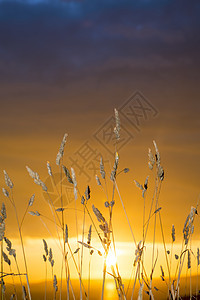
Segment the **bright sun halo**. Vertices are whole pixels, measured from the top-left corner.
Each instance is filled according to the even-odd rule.
[[[109,266],[115,265],[116,263],[116,258],[115,254],[110,251],[108,254],[106,261],[106,265]]]

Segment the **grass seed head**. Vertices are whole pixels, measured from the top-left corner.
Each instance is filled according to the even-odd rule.
[[[164,170],[160,164],[158,165],[157,174],[161,181],[163,181],[164,177]]]
[[[38,173],[33,171],[32,169],[27,166],[26,167],[26,168],[31,178],[38,180],[39,180],[39,174]]]
[[[184,235],[185,245],[187,245],[189,240],[189,226],[187,226],[185,230]]]
[[[165,277],[163,268],[164,267],[160,266],[161,272],[162,277],[164,278]]]
[[[147,176],[144,183],[144,189],[147,190],[148,188],[148,184],[149,176]]]
[[[48,259],[50,263],[51,263],[51,262],[53,258],[53,255],[51,247],[49,250],[49,255]]]
[[[140,183],[135,180],[134,181],[135,185],[143,191],[144,188],[143,187]]]
[[[29,204],[27,205],[32,206],[35,198],[35,194],[33,194],[30,199],[29,202]]]
[[[78,198],[77,189],[78,188],[74,187],[74,197],[76,201]]]
[[[63,137],[63,139],[61,143],[61,145],[56,158],[56,164],[59,165],[60,165],[60,162],[63,157],[64,153],[64,150],[67,139],[68,134],[65,133]]]
[[[57,212],[61,212],[64,211],[64,208],[57,208],[56,210]]]
[[[110,205],[108,201],[107,200],[104,204],[107,209]]]
[[[79,246],[74,252],[74,254],[78,253],[80,249]]]
[[[65,174],[69,183],[73,184],[73,181],[70,174],[69,170],[63,165],[62,167]]]
[[[103,232],[105,237],[107,237],[108,232],[109,234],[108,223],[105,221],[103,225],[101,223],[99,226],[100,228]]]
[[[45,263],[47,260],[46,256],[43,254],[43,259]]]
[[[11,189],[12,189],[14,185],[13,184],[10,178],[5,170],[3,170],[5,182],[7,186]]]
[[[4,237],[4,241],[6,242],[7,246],[8,249],[6,250],[8,250],[12,248],[12,244],[10,240],[8,238]]]
[[[9,192],[4,188],[2,188],[2,191],[5,197],[9,197]]]
[[[87,201],[88,200],[90,199],[90,188],[88,185],[85,191],[85,195]]]
[[[2,204],[1,213],[4,221],[7,217],[6,208],[4,202]]]
[[[81,199],[81,204],[85,205],[83,204],[85,204],[85,199],[83,195]]]
[[[155,154],[157,166],[158,165],[160,164],[160,154],[156,143],[154,139],[153,142],[155,149],[156,154]]]
[[[56,262],[52,259],[50,263],[51,263],[51,267],[53,268],[55,263]]]
[[[76,186],[77,188],[77,184],[75,172],[73,168],[71,167],[72,180],[75,188]]]
[[[116,177],[117,167],[118,169],[119,157],[118,152],[116,152],[115,155],[115,159],[113,169],[111,173],[110,178],[113,182],[114,181]]]
[[[2,255],[5,262],[10,266],[11,264],[11,262],[7,255],[4,251],[2,251]]]
[[[191,267],[191,255],[189,249],[188,251],[188,259],[187,266],[189,270]]]
[[[90,246],[91,241],[92,227],[92,225],[90,225],[88,233],[87,244],[89,244]]]
[[[28,213],[33,216],[36,216],[36,213],[33,211],[29,211]]]
[[[97,185],[99,185],[100,187],[101,183],[99,178],[96,174],[95,178],[96,178]]]
[[[114,111],[115,115],[115,124],[114,131],[117,142],[120,138],[120,120],[118,111],[115,107]]]
[[[41,186],[44,191],[47,192],[48,191],[47,187],[44,182],[40,179],[34,179],[34,183],[35,183],[40,186]]]
[[[15,259],[16,257],[16,250],[14,249],[10,249],[9,251],[9,255],[14,257]],[[8,251],[8,248],[7,249]]]
[[[171,232],[172,238],[172,242],[175,242],[175,228],[173,224],[172,226],[172,234]]]
[[[49,176],[52,176],[52,171],[49,161],[47,161],[47,168]]]
[[[155,163],[155,159],[150,148],[149,147],[148,153],[148,157],[149,161],[148,164],[150,169],[152,170]]]
[[[46,256],[48,256],[48,246],[46,241],[44,240],[46,239],[43,239],[44,249]]]
[[[92,206],[93,211],[97,218],[99,222],[103,222],[104,224],[105,220],[105,219],[99,210],[93,205]]]
[[[88,244],[81,241],[78,241],[78,243],[79,243],[85,247],[89,249],[93,248]]]
[[[101,156],[100,161],[100,172],[102,179],[105,179],[105,171],[103,162],[103,158]]]
[[[56,292],[58,291],[57,280],[56,275],[54,275],[53,284],[53,286]]]
[[[113,199],[110,203],[110,206],[113,207],[115,203],[115,201]]]

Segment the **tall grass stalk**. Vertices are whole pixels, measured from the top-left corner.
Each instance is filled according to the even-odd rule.
[[[14,258],[17,269],[17,271],[19,275],[20,282],[22,290],[22,296],[23,294],[23,286],[22,282],[21,275],[19,267],[16,256]]]
[[[75,268],[77,272],[79,279],[81,283],[81,285],[84,291],[86,298],[87,300],[87,294],[81,278],[79,269],[75,260],[74,255],[71,249],[69,242],[67,242],[68,247],[72,258],[75,266]]]
[[[78,224],[77,209],[77,205],[76,200],[77,202],[77,196],[74,195],[75,200],[74,202],[75,212],[76,228],[77,244],[78,247]],[[78,270],[80,285],[80,300],[82,300],[82,289],[81,287],[82,283],[80,269],[80,260],[79,251],[78,254],[78,267],[77,271]],[[72,167],[71,169],[73,174],[72,177],[74,188],[74,193],[77,189],[79,193],[80,194],[79,190],[77,188],[77,184],[74,171]],[[73,255],[73,259],[74,261],[74,257]],[[81,198],[81,195],[80,196]]]
[[[17,294],[17,292],[14,278],[12,268],[10,264],[9,269],[10,267],[10,272],[12,275],[11,274],[12,280],[14,291],[15,296],[16,300],[18,299]]]
[[[83,255],[84,249],[83,245],[84,239],[85,223],[85,205],[84,208],[84,214],[83,218],[82,233],[82,238],[81,253],[81,258],[80,271],[80,275],[82,279],[82,274],[83,260]],[[82,295],[79,296],[82,297]],[[81,290],[81,285],[80,288]]]
[[[110,208],[109,206],[109,222],[108,229],[107,240],[106,242],[107,246],[104,253],[104,257],[103,272],[103,280],[102,285],[101,300],[105,299],[104,298],[104,292],[106,276],[106,267],[107,269],[106,260],[108,255],[110,244],[110,233],[112,217],[112,212],[113,206]],[[113,188],[112,201],[114,198],[114,193],[115,185],[113,181]]]
[[[3,281],[2,283],[3,277],[3,240],[2,238],[1,245],[1,275],[2,273],[1,282],[1,300],[3,300],[4,297],[3,292]]]
[[[55,216],[57,217],[59,224],[59,225],[62,229],[62,223],[61,225],[60,219],[54,205],[52,200],[47,190],[46,193],[48,197],[48,204],[51,211],[53,217],[56,230],[59,241],[60,241],[60,236],[58,231],[58,227]]]
[[[181,274],[185,258],[186,253],[188,250],[188,243],[190,239],[191,233],[191,231],[190,231],[188,236],[188,240],[185,246],[185,248],[183,252],[181,254],[179,260],[179,269],[177,281],[175,292],[175,299],[178,292],[179,293],[179,289]],[[198,198],[195,210],[196,210],[197,213],[197,209],[199,205],[199,198]],[[193,220],[191,226],[194,224],[196,213],[194,213],[193,218]],[[182,258],[183,255],[183,260]],[[179,294],[178,295],[179,298]]]
[[[46,300],[47,298],[47,261],[45,261],[45,294],[44,299]]]
[[[173,248],[174,242],[173,237],[171,243],[170,257],[170,264],[169,262],[170,266],[169,268],[170,268],[169,272],[170,274],[170,278],[171,276],[171,272],[172,262],[173,252]]]
[[[161,212],[159,210],[159,218],[161,231],[163,243],[165,256],[167,267],[168,271],[169,279],[168,289],[171,289],[172,297],[174,300],[175,298],[175,296],[173,286],[171,282],[171,278],[170,271],[169,263],[167,255],[167,252],[165,240],[163,227],[162,222],[161,216]]]
[[[190,300],[192,299],[192,278],[191,273],[192,267],[190,264]],[[189,254],[192,250],[192,235],[191,233],[190,244],[190,249],[189,252],[190,250]]]
[[[62,299],[62,277],[63,271],[62,273],[63,265],[63,261],[65,264],[66,279],[67,287],[67,296],[69,299],[69,292],[68,283],[69,285],[68,278],[68,266],[66,260],[67,260],[66,255],[65,237],[65,231],[64,233],[65,225],[64,214],[63,197],[62,179],[63,180],[62,174],[62,170],[63,156],[61,159],[60,167],[59,165],[60,173],[60,194],[61,208],[62,226],[63,245],[63,256],[62,261],[61,274],[61,278],[60,295],[60,299]]]
[[[20,227],[18,215],[15,203],[13,194],[13,190],[11,189],[10,188],[11,194],[11,201],[12,201],[15,212],[18,228],[19,233],[20,237],[21,244],[22,250],[24,261],[26,273],[26,278],[28,291],[29,299],[31,300],[31,295],[29,282],[28,273],[27,261],[26,258],[24,246],[22,235],[21,229]]]
[[[102,245],[104,249],[105,250],[106,250],[105,245],[103,242],[103,241],[96,226],[92,217],[87,207],[87,204],[84,203],[84,206],[89,217],[92,223],[92,225],[93,225],[95,230]]]
[[[103,278],[102,285],[101,300],[105,299],[104,298],[104,289],[105,285],[106,271],[106,262],[107,254],[104,258],[103,271]]]
[[[110,217],[109,221],[108,234],[108,242],[111,243],[110,234],[112,231],[111,237],[112,235],[112,241],[114,252],[114,253],[116,260],[115,267],[116,265],[117,274],[117,278],[119,282],[118,282],[121,298],[122,296],[125,300],[126,298],[126,297],[125,293],[121,279],[121,277],[119,271],[117,260],[117,256],[115,244],[114,233],[114,229],[112,225],[112,221],[113,211],[114,206],[109,207],[109,211]],[[114,202],[114,197],[116,185],[116,180],[114,180],[113,183],[113,190],[111,203]],[[116,277],[115,271],[113,274],[114,278]],[[114,269],[113,267],[112,270],[113,271],[114,271]],[[109,247],[108,250],[106,251],[109,251]],[[116,282],[116,279],[115,280]]]
[[[196,259],[197,269],[196,284],[196,299],[198,295],[198,268],[200,261],[200,259],[199,248],[197,248],[197,255]]]
[[[46,229],[48,233],[49,233],[52,238],[57,246],[57,247],[62,253],[62,246],[60,241],[59,238],[57,243],[57,240],[56,238],[55,238],[50,230],[44,221],[41,217],[40,215],[39,217],[41,222]],[[58,243],[59,242],[59,245]]]
[[[132,297],[134,297],[134,293],[137,279],[138,278],[139,268],[139,262],[137,265],[137,269],[136,269],[134,282],[132,290],[131,300],[135,299]]]
[[[185,298],[187,295],[187,285],[188,273],[188,269],[186,266],[186,270],[185,283]]]
[[[154,262],[154,258],[155,244],[156,227],[156,222],[157,214],[156,212],[154,215],[154,223],[153,238],[153,242],[152,257],[152,266],[151,270],[153,271]],[[158,199],[157,194],[158,186],[158,182],[156,182],[156,195],[155,210],[156,211],[158,207]],[[152,290],[152,279],[153,273],[151,277],[150,275],[150,290]],[[151,295],[150,298],[151,300]]]
[[[124,204],[120,193],[118,187],[117,182],[115,182],[115,185],[120,199],[121,203],[123,209],[128,223],[131,233],[133,240],[135,244],[135,246],[137,245],[135,237],[133,233],[133,231],[128,217]]]
[[[89,300],[90,294],[90,283],[91,269],[91,263],[92,255],[90,254],[89,255],[88,270],[88,300]],[[88,251],[90,252],[90,250]]]
[[[143,226],[142,230],[143,240],[143,247],[144,245],[144,241],[145,235],[144,237],[145,233],[144,234],[145,230],[145,217],[146,201],[146,192],[143,198]],[[142,262],[142,274],[143,272],[144,256],[144,251],[142,250],[141,258]],[[142,285],[143,283],[144,281],[142,276],[142,278]],[[143,294],[143,289],[142,292]]]
[[[73,299],[74,300],[75,300],[75,296],[73,288],[71,281],[70,275],[70,271],[68,263],[67,264],[67,271],[68,269],[67,275],[68,273],[67,282],[67,298],[68,296],[70,300],[69,287],[70,286],[71,287],[71,291]]]

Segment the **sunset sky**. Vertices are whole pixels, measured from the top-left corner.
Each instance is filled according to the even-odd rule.
[[[109,179],[114,160],[114,148],[112,137],[105,134],[114,115],[114,108],[118,108],[121,121],[123,138],[119,154],[120,158],[119,171],[126,167],[131,170],[126,174],[120,174],[117,181],[137,242],[142,239],[142,216],[143,202],[140,191],[134,184],[134,179],[143,184],[147,175],[151,175],[148,165],[148,148],[154,150],[152,141],[156,139],[161,155],[161,162],[165,172],[159,203],[162,208],[163,223],[167,242],[171,242],[171,225],[175,225],[177,236],[177,243],[181,243],[183,223],[192,205],[195,206],[200,192],[200,54],[200,2],[184,0],[136,0],[76,0],[0,0],[0,188],[5,187],[3,169],[7,171],[14,183],[14,196],[21,219],[31,196],[35,192],[35,201],[32,210],[37,210],[46,216],[51,216],[44,195],[39,187],[33,183],[26,170],[26,165],[39,173],[41,178],[51,186],[52,198],[56,192],[48,175],[46,167],[47,159],[51,163],[55,177],[59,181],[59,169],[54,162],[64,133],[69,133],[65,150],[64,163],[69,169],[73,165],[82,194],[89,183],[91,190],[91,200],[88,204],[90,211],[93,203],[108,217],[108,213],[104,207],[105,195],[96,184],[94,176],[98,171],[92,170],[88,160],[80,162],[80,150],[89,145],[94,160],[99,161],[99,155],[103,155],[108,179],[109,197],[112,193],[112,186]],[[50,241],[52,237],[38,218],[27,215],[22,228],[29,250],[36,244],[41,252],[37,257],[42,256],[43,247],[41,239],[45,238]],[[133,246],[130,231],[119,198],[116,193],[113,221],[117,241],[122,253]],[[0,202],[4,201],[7,208],[6,235],[17,242],[18,233],[13,209],[7,199],[1,193]],[[74,240],[76,236],[74,205],[73,198],[66,206],[65,216],[69,229],[69,235]],[[138,119],[126,113],[133,103],[141,104],[147,108],[146,114],[137,107]],[[81,235],[82,221],[82,206],[78,198],[78,228]],[[195,243],[200,243],[199,217],[197,217],[197,229],[194,237]],[[147,206],[150,205],[154,182],[151,177]],[[50,221],[44,220],[55,235],[55,230]],[[71,192],[69,183],[63,182],[66,186],[65,193]],[[161,243],[160,228],[156,240]],[[147,242],[152,243],[151,229]],[[86,232],[90,224],[89,218],[86,223]],[[72,162],[77,159],[78,166]],[[37,277],[34,272],[33,279]]]

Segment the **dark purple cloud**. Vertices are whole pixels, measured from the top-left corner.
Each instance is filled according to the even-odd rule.
[[[161,1],[114,1],[21,1],[0,1],[0,75],[1,81],[32,81],[57,82],[56,78],[64,76],[68,80],[73,80],[83,75],[95,75],[103,70],[119,69],[122,65],[144,69],[163,68],[167,70],[176,67],[192,68],[199,63],[199,22],[200,4],[196,1],[189,3],[185,1]]]

